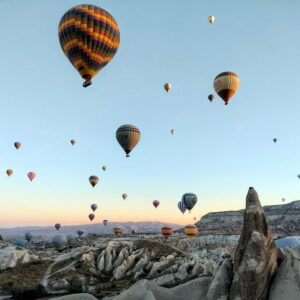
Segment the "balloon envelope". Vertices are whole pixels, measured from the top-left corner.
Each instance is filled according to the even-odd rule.
[[[27,175],[31,182],[32,181],[35,179],[36,175],[35,173],[31,171],[31,173],[30,171]]]
[[[76,144],[76,140],[74,139],[73,139],[70,141],[72,145],[75,145]]]
[[[118,142],[125,152],[127,157],[129,157],[129,153],[133,150],[138,143],[141,135],[139,130],[136,126],[128,124],[127,125],[123,125],[118,128],[116,132],[116,138]]]
[[[61,228],[61,224],[59,223],[57,223],[53,226],[57,229],[55,230],[59,230]]]
[[[226,106],[228,102],[235,93],[239,87],[240,81],[239,77],[234,73],[232,72],[223,72],[216,76],[214,80],[214,88],[217,94],[224,100]]]
[[[99,178],[97,176],[93,175],[89,177],[89,181],[93,188],[94,187],[95,187],[99,180]]]
[[[165,91],[168,92],[170,91],[172,87],[170,83],[165,83],[164,86]]]
[[[175,129],[171,129],[171,131],[170,131],[173,136],[175,133]]]
[[[211,93],[208,97],[208,98],[211,103],[214,99],[214,95],[212,94]]]
[[[160,202],[158,200],[154,200],[153,203],[153,205],[156,209],[160,204]]]
[[[66,247],[67,243],[67,240],[65,236],[59,235],[57,235],[53,237],[52,242],[53,245],[56,250],[62,250]]]
[[[122,193],[122,197],[125,201],[128,196],[126,193],[125,193],[123,195]]]
[[[19,142],[15,142],[14,145],[17,150],[21,147],[21,143]]]
[[[88,216],[90,220],[90,221],[94,221],[92,220],[96,217],[95,216],[92,212],[91,214],[88,215],[90,216]]]
[[[179,201],[178,203],[178,207],[179,209],[182,213],[183,215],[187,209],[183,201]]]
[[[8,169],[7,171],[6,169],[6,173],[9,177],[10,176],[13,174],[13,170],[12,169]]]
[[[92,203],[91,208],[93,211],[94,213],[97,208],[98,207],[97,204],[93,204]]]
[[[107,226],[108,222],[109,221],[105,219],[106,220],[103,220],[104,227],[105,226]]]
[[[190,240],[191,239],[196,235],[198,230],[196,226],[194,225],[187,225],[186,227],[185,225],[184,232],[187,236]]]
[[[208,22],[211,24],[213,24],[215,20],[215,17],[213,16],[209,16],[208,18]]]
[[[17,239],[15,243],[17,245],[15,246],[22,247],[23,247],[23,248],[27,246],[28,245],[28,241],[23,239]]]
[[[274,138],[273,141],[275,144],[277,142],[277,138]]]
[[[64,53],[85,81],[83,85],[85,87],[91,85],[91,81],[94,76],[111,61],[118,49],[120,41],[120,33],[119,28],[114,18],[105,10],[94,5],[79,5],[72,8],[65,13],[61,19],[58,29],[59,40],[62,49]]]
[[[182,196],[182,201],[188,210],[191,211],[193,207],[194,207],[197,202],[197,196],[195,194],[191,193],[187,193]]]
[[[33,236],[32,236],[31,232],[26,232],[25,235],[25,239],[29,242],[30,242]]]
[[[105,166],[102,167],[103,171],[104,171],[108,168]]]
[[[80,238],[84,233],[84,231],[82,230],[77,230],[77,233]]]
[[[166,239],[170,237],[172,235],[173,231],[173,229],[171,227],[167,226],[163,226],[161,229],[161,233]]]

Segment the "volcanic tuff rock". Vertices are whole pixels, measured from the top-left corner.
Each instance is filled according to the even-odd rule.
[[[277,249],[267,222],[256,191],[250,186],[246,199],[246,209],[244,213],[244,219],[243,230],[237,247],[235,252],[234,261],[234,271],[233,280],[230,291],[230,300],[262,300],[267,299],[270,284],[277,269]]]
[[[272,205],[263,207],[267,220],[268,224],[272,227],[272,231],[278,235],[282,236],[291,235],[300,235],[300,200],[289,203],[280,205]],[[202,217],[200,221],[196,223],[201,235],[206,234],[228,234],[237,235],[242,232],[243,223],[243,219],[244,209],[236,211],[212,212],[207,214]]]

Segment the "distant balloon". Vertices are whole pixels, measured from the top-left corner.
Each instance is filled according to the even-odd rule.
[[[94,187],[95,187],[99,180],[99,178],[97,176],[93,175],[89,177],[89,181],[93,188]]]
[[[31,173],[30,171],[27,175],[31,182],[32,181],[35,179],[36,175],[35,173],[31,171]]]
[[[12,169],[8,169],[7,168],[6,173],[9,177],[13,174],[13,170]]]
[[[298,179],[300,179],[300,174],[297,175]]]
[[[106,171],[107,167],[105,166],[102,167],[103,171]]]
[[[73,139],[70,141],[72,145],[75,145],[76,144],[76,140],[74,139]]]
[[[123,195],[122,193],[122,197],[125,201],[126,200],[128,196],[125,192]]]
[[[118,236],[122,235],[123,232],[121,228],[120,227],[116,227],[112,229],[114,230],[113,231],[116,236]]]
[[[196,217],[192,218],[195,220],[193,221],[196,221]]]
[[[21,147],[21,143],[19,142],[15,142],[14,145],[17,150]]]
[[[167,226],[163,226],[161,229],[161,234],[167,239],[172,235],[173,231],[173,229],[171,227]]]
[[[158,200],[154,200],[153,203],[153,205],[156,209],[160,204],[160,202]]]
[[[91,222],[92,220],[93,222],[93,220],[95,217],[96,216],[92,213],[91,212],[88,216]]]
[[[191,193],[187,193],[182,196],[182,201],[185,205],[186,207],[189,211],[190,212],[197,202],[197,196],[195,194]]]
[[[82,230],[77,230],[77,233],[80,238],[84,233],[84,231]]]
[[[273,141],[275,143],[277,143],[277,138],[274,138]]]
[[[165,91],[168,93],[171,89],[172,88],[171,83],[165,83],[164,86]]]
[[[31,241],[33,236],[32,236],[31,232],[26,232],[25,234],[25,238],[29,243]]]
[[[239,87],[240,81],[239,77],[234,73],[232,72],[223,72],[216,76],[214,80],[214,88],[217,94],[224,100],[226,106],[228,102],[235,93]]]
[[[196,235],[198,230],[197,227],[198,226],[192,225],[187,225],[186,227],[185,225],[184,232],[187,236],[190,240],[191,239]]]
[[[61,228],[61,224],[59,223],[57,223],[53,226],[57,229],[55,230],[59,230]]]
[[[116,53],[118,49],[120,41],[120,33],[118,25],[110,13],[103,9],[94,5],[85,5],[78,5],[70,9],[64,14],[59,23],[58,32],[60,44],[63,51],[71,63],[77,70],[85,81],[82,87],[86,87],[92,84],[92,78],[109,63]]]
[[[106,226],[107,226],[108,222],[109,221],[105,219],[104,221],[103,219],[103,225]]]
[[[98,208],[97,204],[93,204],[92,203],[91,208],[93,211],[94,213],[97,208]]]
[[[215,20],[215,17],[213,16],[209,16],[208,18],[208,22],[211,24],[213,24]]]
[[[56,250],[59,251],[63,250],[66,246],[67,244],[67,240],[65,236],[59,235],[57,235],[53,237],[52,242],[53,245]]]
[[[116,138],[118,142],[125,152],[127,157],[131,156],[129,154],[135,147],[138,143],[140,139],[140,135],[141,135],[139,130],[136,126],[127,124],[119,127],[116,132]]]
[[[178,203],[178,207],[179,209],[182,213],[183,215],[187,209],[183,201],[179,201]]]
[[[175,129],[171,129],[171,131],[170,131],[173,136],[175,133]]]
[[[286,199],[284,198],[282,198],[282,202],[285,202]]]
[[[208,98],[211,103],[214,99],[214,95],[212,94],[211,93],[208,97]]]
[[[17,239],[15,243],[16,245],[16,246],[24,248],[28,245],[28,241],[23,239]]]

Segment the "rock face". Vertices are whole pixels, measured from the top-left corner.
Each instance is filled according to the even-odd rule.
[[[300,235],[300,200],[289,203],[280,205],[263,206],[267,219],[268,224],[272,227],[272,231],[276,234],[281,236],[294,235]],[[243,225],[243,219],[244,209],[236,211],[212,212],[205,215],[196,224],[201,234],[227,234],[238,235],[241,233]]]
[[[282,263],[277,274],[276,275],[271,287],[270,291],[270,295],[269,300],[280,300],[285,299],[292,300],[296,300],[300,299],[300,245],[292,249],[287,248],[284,251],[285,258]]]
[[[254,188],[250,187],[246,199],[246,209],[244,213],[244,221],[243,230],[237,247],[235,252],[234,263],[234,275],[230,293],[230,299],[235,300],[254,300],[259,299],[263,300],[268,298],[269,286],[277,269],[277,251],[276,246],[273,240],[271,231],[267,223],[263,208],[261,206],[257,193]]]

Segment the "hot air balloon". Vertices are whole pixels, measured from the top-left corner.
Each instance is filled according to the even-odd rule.
[[[187,209],[183,201],[179,201],[178,203],[178,207],[179,209],[182,213],[183,215]]]
[[[53,237],[52,242],[53,245],[56,250],[59,251],[63,250],[66,246],[67,244],[67,240],[65,236],[59,235],[57,235]]]
[[[105,219],[104,221],[103,219],[103,225],[106,226],[107,226],[108,222],[109,221]]]
[[[153,203],[153,205],[156,209],[160,204],[160,202],[158,200],[154,200]]]
[[[118,142],[126,153],[126,157],[129,157],[129,154],[134,148],[138,143],[140,139],[140,135],[141,135],[139,130],[136,126],[127,124],[129,125],[124,125],[119,127],[116,132],[116,137]]]
[[[164,86],[165,91],[168,93],[171,89],[172,87],[170,83],[165,83]]]
[[[13,174],[13,170],[12,169],[8,169],[7,168],[6,173],[9,177]]]
[[[208,98],[211,103],[214,99],[214,95],[212,94],[211,93],[208,97]]]
[[[21,147],[21,143],[19,142],[15,142],[14,145],[17,150]]]
[[[175,133],[175,129],[171,129],[171,131],[170,131],[173,136]]]
[[[125,193],[123,195],[122,193],[122,197],[125,201],[128,196],[126,193]]]
[[[213,24],[215,20],[215,17],[213,16],[209,16],[208,18],[208,22],[211,24]]]
[[[26,232],[25,234],[25,238],[29,243],[31,241],[33,237],[31,233],[32,232]]]
[[[273,141],[275,143],[277,143],[277,138],[274,138]]]
[[[28,245],[28,241],[23,239],[17,239],[15,243],[16,245],[16,246],[24,248]]]
[[[30,171],[27,175],[31,182],[32,181],[35,179],[36,175],[35,173],[31,171],[31,173]]]
[[[285,202],[286,199],[284,198],[282,198],[282,202]]]
[[[98,207],[97,204],[93,204],[92,203],[91,208],[93,211],[94,213],[97,208]]]
[[[168,239],[172,234],[173,233],[173,229],[171,227],[167,226],[163,226],[161,229],[161,233],[164,237],[164,238]]]
[[[103,171],[106,171],[107,167],[105,166],[102,167]]]
[[[189,211],[190,212],[197,202],[197,196],[195,194],[191,193],[187,193],[182,196],[182,201],[186,207]]]
[[[99,178],[97,176],[93,175],[89,177],[89,181],[93,188],[94,187],[95,187],[99,180]]]
[[[76,143],[76,140],[74,139],[73,139],[69,142],[73,145],[77,144]]]
[[[240,83],[240,79],[239,78],[235,73],[231,72],[223,72],[216,76],[214,80],[214,88],[217,94],[224,100],[225,104],[226,105],[227,105],[230,98],[234,95],[238,88]]]
[[[186,227],[185,225],[184,232],[187,236],[190,240],[191,239],[196,235],[198,230],[196,226],[194,225],[187,225]]]
[[[297,175],[298,179],[300,179],[300,174]]]
[[[77,233],[80,238],[84,233],[84,231],[79,229],[78,231],[77,229]]]
[[[195,220],[193,221],[196,221],[196,217],[192,218]]]
[[[53,226],[57,229],[55,230],[59,230],[61,228],[61,224],[59,223],[57,223]]]
[[[99,7],[92,5],[79,5],[72,8],[65,13],[60,21],[58,29],[59,40],[63,51],[72,64],[77,70],[85,81],[82,87],[86,87],[92,84],[92,78],[111,61],[118,49],[120,41],[120,33],[119,28],[114,18],[105,10]]]
[[[95,217],[96,216],[92,213],[91,212],[88,216],[91,222],[92,220],[93,222],[93,220]]]
[[[121,228],[119,227],[115,227],[114,226],[113,231],[116,236],[118,236],[122,235],[122,231],[123,232]]]

